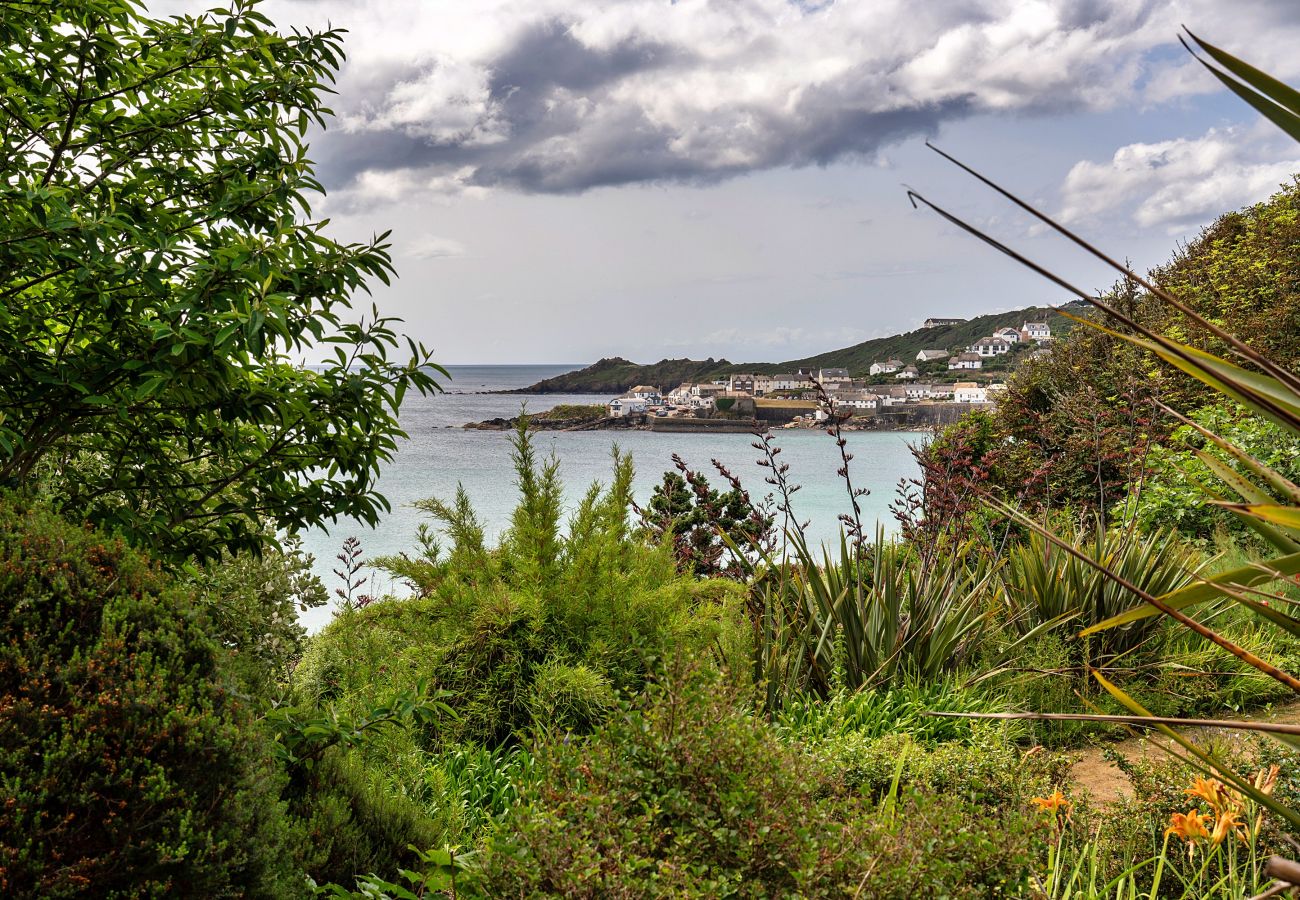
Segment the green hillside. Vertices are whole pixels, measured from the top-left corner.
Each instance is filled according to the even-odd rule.
[[[665,359],[653,364],[637,364],[619,357],[601,359],[596,363],[583,369],[548,378],[516,393],[620,393],[641,383],[667,390],[685,382],[706,380],[718,372],[733,368],[727,360],[713,360]]]
[[[1031,308],[974,317],[960,324],[919,329],[903,334],[869,340],[853,346],[801,359],[775,364],[759,363],[735,365],[725,368],[727,372],[751,371],[761,373],[791,372],[799,368],[805,369],[839,367],[847,369],[854,376],[865,375],[873,362],[896,358],[911,364],[921,349],[942,349],[951,352],[963,350],[980,338],[988,336],[998,329],[1009,327],[1019,328],[1025,321],[1046,321],[1056,336],[1064,334],[1073,323],[1054,309],[1042,307]]]
[[[668,390],[684,382],[702,381],[734,372],[777,373],[803,369],[843,367],[855,376],[865,376],[872,363],[893,357],[911,363],[921,349],[941,349],[958,352],[1001,327],[1019,327],[1026,321],[1047,321],[1055,335],[1065,334],[1072,322],[1053,309],[1042,306],[974,317],[960,324],[918,329],[904,334],[874,339],[852,346],[801,359],[775,363],[753,363],[733,364],[726,360],[665,359],[653,364],[637,364],[620,357],[603,359],[588,367],[544,380],[516,393],[620,393],[638,384],[646,384]]]

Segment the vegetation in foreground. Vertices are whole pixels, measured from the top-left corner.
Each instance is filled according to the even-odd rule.
[[[313,181],[303,139],[339,59],[338,33],[280,36],[250,1],[198,18],[150,22],[130,4],[93,0],[33,20],[0,9],[5,97],[1,163],[6,311],[0,321],[0,587],[0,887],[6,896],[474,896],[1244,897],[1273,890],[1261,863],[1300,823],[1296,735],[1196,743],[1162,725],[1178,754],[1155,762],[1116,758],[1133,790],[1117,801],[1095,796],[1073,772],[1070,753],[1155,717],[1253,715],[1296,694],[1300,545],[1300,380],[1294,373],[1294,188],[1218,223],[1151,281],[1131,275],[1100,303],[1111,319],[1084,321],[1046,362],[1018,375],[997,415],[966,418],[920,452],[925,479],[900,490],[897,539],[864,528],[848,445],[833,420],[827,450],[842,456],[844,537],[835,552],[809,546],[801,533],[795,479],[768,435],[754,443],[768,497],[719,467],[716,486],[683,461],[643,511],[632,506],[630,460],[614,451],[610,480],[564,511],[558,460],[540,458],[526,429],[512,444],[520,498],[507,533],[491,544],[467,494],[426,500],[415,552],[372,561],[410,586],[408,597],[361,597],[351,550],[340,612],[318,636],[303,635],[294,614],[325,599],[287,533],[346,514],[372,520],[385,509],[372,480],[399,435],[396,416],[406,389],[434,389],[422,348],[390,364],[391,323],[345,324],[352,293],[389,272],[382,244],[338,246],[307,221]],[[1274,98],[1270,116],[1300,140],[1300,98],[1205,44],[1221,71]],[[287,363],[289,352],[324,343],[339,351],[336,364],[308,373]]]

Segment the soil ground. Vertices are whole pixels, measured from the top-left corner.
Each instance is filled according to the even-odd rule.
[[[1155,731],[1146,736],[1130,738],[1104,746],[1091,747],[1078,752],[1076,760],[1070,770],[1070,780],[1073,784],[1090,792],[1096,803],[1109,803],[1131,795],[1132,786],[1122,772],[1104,756],[1104,751],[1110,747],[1127,759],[1135,761],[1165,754],[1162,746],[1172,743],[1166,738]],[[1300,700],[1290,703],[1276,706],[1264,714],[1237,716],[1226,714],[1222,718],[1233,718],[1245,721],[1267,721],[1294,724],[1300,724]],[[1241,733],[1226,729],[1208,728],[1189,728],[1181,730],[1185,736],[1200,743],[1218,743],[1241,740]]]

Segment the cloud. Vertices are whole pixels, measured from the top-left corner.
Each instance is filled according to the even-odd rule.
[[[421,259],[438,259],[464,257],[467,253],[467,248],[460,242],[449,238],[432,235],[425,235],[411,241],[406,247],[406,253],[413,257]]]
[[[822,165],[845,159],[879,160],[882,149],[905,138],[932,135],[944,122],[977,114],[1050,114],[1079,109],[1102,109],[1144,98],[1169,99],[1213,84],[1167,52],[1181,16],[1217,26],[1227,15],[1210,0],[1009,0],[923,4],[894,0],[837,3],[782,0],[620,0],[475,0],[473,4],[322,0],[309,6],[349,27],[350,59],[339,86],[340,123],[313,147],[325,183],[349,189],[351,204],[368,202],[364,177],[428,193],[491,189],[567,194],[604,186],[654,182],[707,183],[771,167]],[[1236,16],[1271,47],[1291,46],[1300,33],[1295,14],[1278,0],[1250,0]]]
[[[1070,171],[1063,184],[1061,218],[1067,222],[1127,219],[1142,228],[1162,227],[1173,235],[1207,223],[1223,211],[1261,201],[1300,171],[1300,157],[1294,144],[1276,139],[1277,130],[1266,122],[1252,127],[1212,128],[1200,137],[1132,144],[1119,148],[1108,162],[1079,161]]]

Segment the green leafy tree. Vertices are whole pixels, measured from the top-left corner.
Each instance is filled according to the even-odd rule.
[[[322,102],[341,60],[340,31],[278,33],[250,0],[197,16],[151,20],[133,0],[87,0],[75,3],[0,2],[0,459],[0,484],[21,485],[38,478],[71,509],[167,556],[213,557],[264,543],[260,520],[290,532],[348,515],[372,523],[388,507],[373,483],[401,433],[395,415],[407,389],[436,390],[426,348],[408,340],[404,361],[389,360],[400,343],[390,318],[354,315],[351,297],[374,279],[388,283],[392,270],[383,234],[364,244],[341,244],[327,237],[307,198],[321,191],[308,156],[307,135],[331,114]],[[313,371],[294,364],[313,348],[331,358]]]

